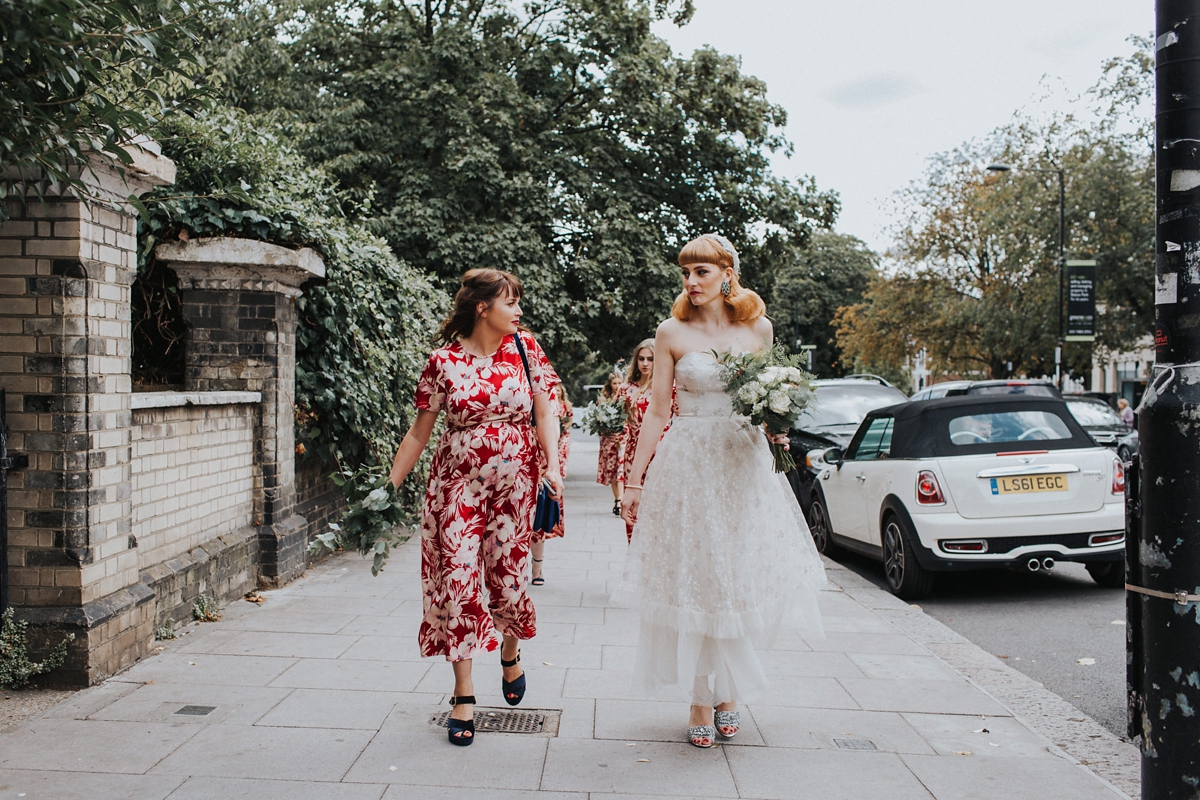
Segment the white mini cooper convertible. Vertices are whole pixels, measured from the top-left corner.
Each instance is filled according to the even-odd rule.
[[[916,599],[930,592],[934,572],[1012,566],[1033,570],[1053,568],[1056,560],[1082,562],[1099,585],[1116,587],[1124,584],[1124,472],[1122,463],[1110,449],[1097,446],[1060,399],[1020,396],[952,397],[907,403],[870,412],[844,451],[834,448],[809,454],[819,471],[808,518],[817,549],[827,553],[840,546],[881,560],[890,589],[902,599]]]

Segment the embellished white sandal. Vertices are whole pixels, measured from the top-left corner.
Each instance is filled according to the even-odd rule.
[[[716,731],[723,737],[727,739],[733,738],[739,732],[740,726],[740,711],[718,711],[714,711],[714,723]],[[722,728],[733,728],[732,733],[726,733]]]
[[[704,749],[713,747],[716,741],[716,729],[711,725],[690,726],[687,731],[689,742],[694,746]],[[704,743],[706,739],[708,743]]]

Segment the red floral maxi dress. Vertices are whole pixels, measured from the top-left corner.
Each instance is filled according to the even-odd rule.
[[[621,448],[624,437],[624,431],[600,436],[600,446],[596,482],[602,485],[610,485],[618,480],[621,475],[621,463],[622,459]],[[611,400],[602,399],[598,402],[613,403],[623,402],[622,395],[618,394]]]
[[[526,640],[536,635],[536,613],[527,590],[532,519],[535,506],[540,448],[530,421],[534,394],[544,393],[544,353],[531,335],[521,333],[530,363],[530,382],[511,335],[491,357],[475,357],[455,342],[434,351],[418,383],[414,402],[418,409],[446,413],[447,425],[433,456],[421,522],[422,582],[424,613],[418,636],[422,656],[444,655],[449,662],[472,658],[479,651],[493,651],[500,645],[496,631]]]

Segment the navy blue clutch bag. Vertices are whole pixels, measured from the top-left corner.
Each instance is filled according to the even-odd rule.
[[[540,484],[537,500],[533,529],[548,534],[557,524],[561,516],[560,503],[552,497],[548,482],[544,481]]]

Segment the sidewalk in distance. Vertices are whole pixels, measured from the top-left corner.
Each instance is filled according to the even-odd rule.
[[[619,575],[625,547],[623,524],[611,514],[611,493],[593,482],[597,449],[586,437],[574,445],[567,488],[567,537],[547,544],[546,586],[534,588],[540,634],[522,646],[530,687],[522,708],[562,712],[541,734],[481,732],[472,748],[453,748],[430,719],[444,711],[453,684],[449,663],[419,657],[415,635],[421,614],[417,542],[397,548],[385,572],[373,579],[367,562],[350,553],[329,559],[289,586],[268,593],[265,604],[234,603],[218,623],[188,627],[191,634],[114,678],[0,734],[0,796],[64,800],[253,798],[259,800],[378,800],[459,798],[586,800],[645,797],[728,798],[987,798],[1032,796],[1071,800],[1137,795],[1137,754],[1069,705],[925,615],[831,563],[831,585],[820,601],[829,634],[821,641],[785,636],[764,657],[775,682],[770,701],[745,708],[740,736],[707,751],[684,742],[687,706],[630,698],[629,679],[638,634],[634,612],[608,606],[608,590]],[[498,653],[476,661],[477,718],[501,706]]]

